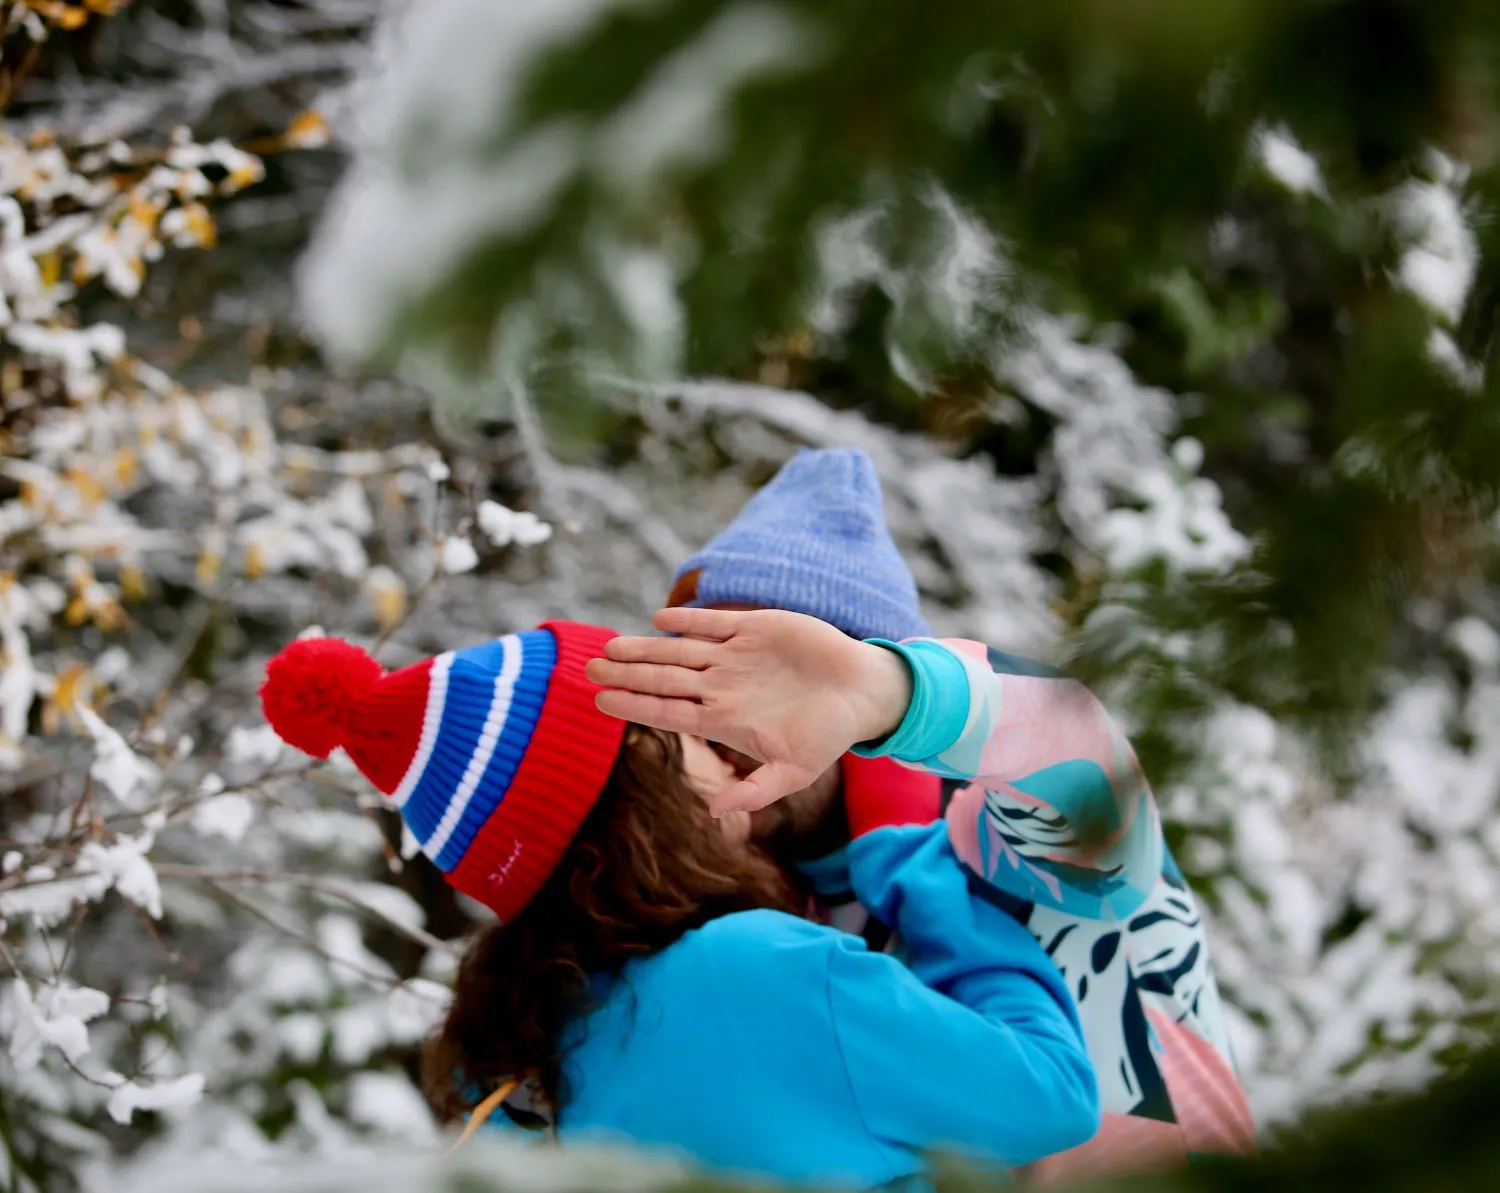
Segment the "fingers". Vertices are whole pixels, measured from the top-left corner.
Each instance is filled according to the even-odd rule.
[[[627,692],[697,701],[701,696],[705,673],[682,666],[652,662],[619,662],[609,659],[592,659],[586,666],[586,675],[593,682],[603,687],[623,690]]]
[[[717,610],[676,607],[659,610],[651,620],[655,627],[663,632],[719,642],[725,641],[734,635],[746,615],[745,611]]]
[[[607,642],[604,649],[605,658],[622,663],[656,663],[701,670],[710,665],[716,647],[715,643],[693,638],[674,638],[627,636],[619,636]]]
[[[595,698],[596,707],[606,714],[630,722],[697,736],[706,736],[703,731],[704,709],[692,701],[612,689],[598,692]]]
[[[815,777],[803,767],[783,762],[771,762],[763,765],[742,780],[730,786],[710,801],[711,812],[718,818],[734,812],[755,812],[808,786]]]

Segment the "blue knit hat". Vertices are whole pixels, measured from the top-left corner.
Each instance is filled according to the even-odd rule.
[[[899,640],[932,635],[921,615],[915,581],[892,540],[885,522],[880,484],[870,458],[859,449],[846,449],[800,450],[715,538],[682,565],[675,580],[697,571],[695,597],[683,603],[693,607],[744,603],[816,616],[854,637]]]

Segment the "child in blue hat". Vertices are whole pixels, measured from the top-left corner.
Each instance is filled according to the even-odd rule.
[[[1079,1001],[1086,1041],[1102,1082],[1103,1127],[1089,1145],[1041,1162],[1036,1175],[1049,1179],[1253,1148],[1254,1125],[1234,1065],[1202,923],[1191,892],[1166,847],[1150,789],[1124,736],[1087,689],[1039,663],[974,643],[950,642],[946,654],[963,662],[956,668],[924,646],[911,655],[969,722],[918,770],[878,757],[845,756],[750,815],[753,831],[782,861],[800,866],[821,893],[825,917],[877,945],[901,945],[850,889],[844,852],[851,830],[875,809],[895,804],[932,821],[945,814],[958,857],[1047,947]],[[854,449],[801,450],[725,529],[680,567],[666,605],[691,609],[779,609],[817,617],[853,637],[905,642],[930,639],[913,579],[888,532],[877,473],[867,455]],[[1085,852],[1077,828],[1114,825],[1112,848]],[[732,748],[733,726],[717,747],[747,776],[757,761]],[[948,777],[986,775],[975,784]],[[741,788],[755,805],[760,793]]]

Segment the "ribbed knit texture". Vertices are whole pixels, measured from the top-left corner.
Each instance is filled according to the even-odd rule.
[[[418,750],[433,659],[426,660],[384,675],[356,705],[342,747],[353,762],[378,790],[388,795],[396,790]]]
[[[433,658],[375,678],[355,699],[349,715],[338,717],[344,751],[373,784],[392,799],[418,843],[456,889],[489,906],[504,921],[517,916],[551,875],[608,780],[626,724],[597,710],[594,699],[598,689],[583,673],[588,660],[601,656],[613,630],[553,621],[539,628]]]
[[[731,604],[763,606],[813,615],[858,638],[883,638],[895,641],[932,635],[921,615],[915,582],[886,527],[880,483],[868,455],[855,449],[803,450],[745,505],[735,520],[683,564],[676,577],[697,571],[695,607]]]
[[[486,820],[447,880],[458,890],[490,907],[505,922],[515,918],[551,875],[607,781],[623,739],[625,723],[599,711],[593,702],[599,689],[583,675],[586,662],[600,656],[613,631],[567,622],[547,622],[541,629],[556,636],[556,660],[540,713],[512,781],[493,813]]]

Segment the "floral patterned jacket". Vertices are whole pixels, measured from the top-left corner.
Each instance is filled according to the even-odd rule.
[[[1220,999],[1196,902],[1164,842],[1154,797],[1128,740],[1087,687],[1043,665],[969,641],[944,639],[940,644],[960,658],[969,684],[968,720],[958,740],[936,757],[901,761],[845,757],[845,798],[854,820],[863,801],[910,800],[946,817],[955,851],[980,889],[1023,922],[1060,967],[1079,1004],[1087,1044],[1098,1071],[1104,1115],[1100,1131],[1089,1144],[1031,1166],[1030,1175],[1038,1182],[1179,1163],[1196,1154],[1244,1152],[1254,1148],[1254,1123],[1233,1063]],[[833,897],[826,918],[850,930],[864,931],[859,908]]]

